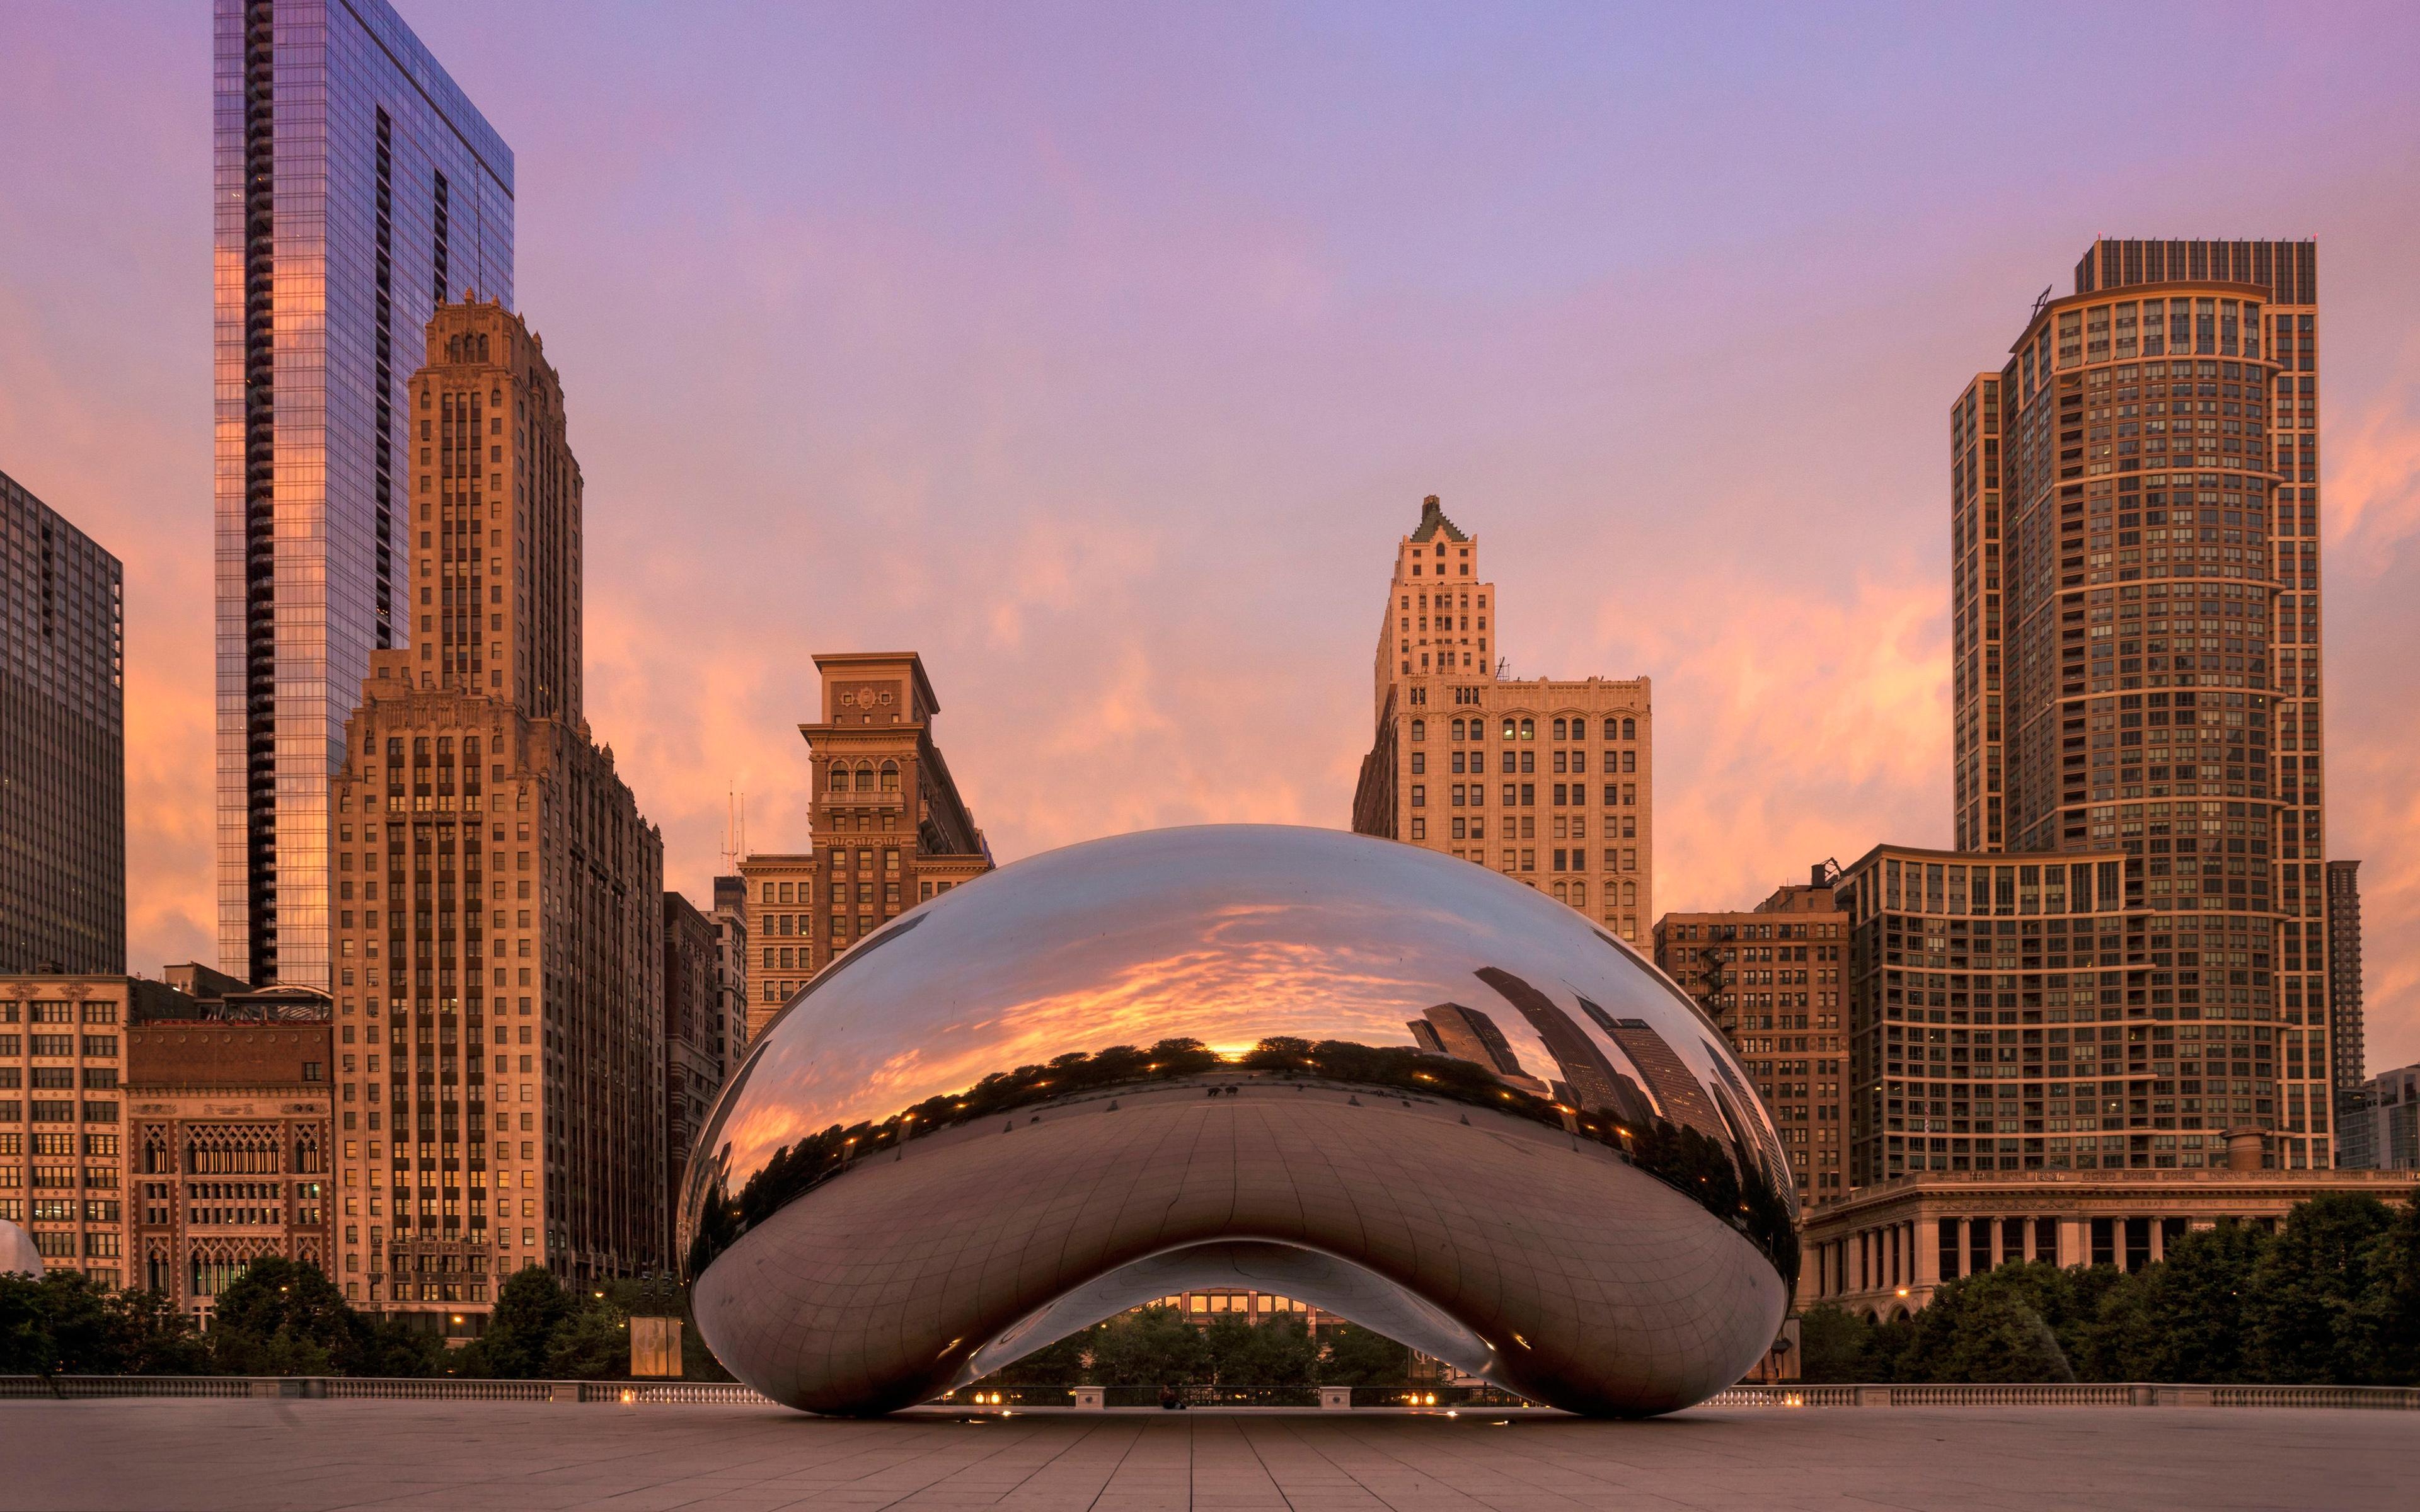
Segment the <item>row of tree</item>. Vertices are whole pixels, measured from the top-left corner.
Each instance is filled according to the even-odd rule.
[[[1173,1306],[1155,1305],[1118,1317],[1067,1336],[1004,1367],[985,1383],[1292,1387],[1326,1385],[1399,1386],[1405,1383],[1413,1356],[1407,1347],[1367,1329],[1340,1324],[1314,1335],[1300,1317],[1282,1314],[1256,1324],[1241,1314],[1219,1314],[1207,1326],[1196,1326]]]
[[[2061,1268],[2043,1262],[2014,1263],[1945,1284],[1914,1318],[1874,1323],[1827,1304],[1802,1317],[1802,1372],[1809,1381],[2013,1382],[2114,1381],[2226,1383],[2420,1384],[2420,1197],[2395,1208],[2365,1195],[2332,1195],[2298,1204],[2276,1232],[2232,1221],[2192,1232],[2167,1246],[2164,1258],[2130,1274],[2109,1266]]]
[[[484,1335],[453,1350],[438,1335],[394,1317],[377,1318],[351,1307],[334,1283],[311,1264],[264,1257],[217,1297],[210,1328],[202,1332],[155,1291],[103,1289],[72,1271],[54,1271],[39,1281],[18,1274],[0,1275],[0,1374],[203,1374],[539,1379],[608,1379],[627,1376],[629,1361],[628,1317],[641,1301],[634,1283],[615,1282],[588,1292],[566,1290],[544,1269],[528,1267],[504,1279]],[[696,1339],[694,1328],[683,1331],[689,1379],[730,1380]]]

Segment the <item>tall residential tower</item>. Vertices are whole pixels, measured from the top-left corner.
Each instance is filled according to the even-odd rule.
[[[2002,368],[1974,378],[1951,409],[1956,834],[1961,852],[2119,852],[2146,866],[2146,1019],[2275,1025],[2280,1052],[2273,1093],[2254,1077],[2149,1088],[2153,1130],[2167,1101],[2191,1101],[2205,1121],[2268,1131],[2272,1159],[2290,1168],[2331,1165],[2330,1064],[2320,767],[2316,245],[2310,242],[2100,240],[2077,265],[2072,295],[2038,301]]]
[[[513,271],[513,155],[384,0],[216,0],[214,82],[215,515],[218,872],[221,965],[238,978],[330,986],[328,782],[342,761],[345,724],[374,652],[409,644],[408,536],[402,499],[411,440],[401,390],[435,306],[471,290],[510,305]]]

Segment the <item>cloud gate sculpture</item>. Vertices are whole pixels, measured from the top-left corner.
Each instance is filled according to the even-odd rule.
[[[1022,861],[916,908],[834,962],[771,1023],[719,1101],[686,1178],[683,1210],[698,1327],[724,1365],[775,1399],[814,1412],[873,1415],[927,1399],[1124,1309],[1187,1288],[1255,1288],[1300,1298],[1544,1403],[1583,1413],[1636,1416],[1690,1406],[1740,1378],[1774,1339],[1798,1266],[1786,1156],[1760,1102],[1714,1026],[1654,968],[1579,914],[1484,868],[1404,844],[1311,828],[1213,825],[1100,840]]]

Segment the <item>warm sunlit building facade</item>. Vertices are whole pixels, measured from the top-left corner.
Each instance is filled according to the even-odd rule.
[[[1480,572],[1477,540],[1456,527],[1431,495],[1414,532],[1400,540],[1374,664],[1375,730],[1373,750],[1364,758],[1354,803],[1353,828],[1486,865],[1566,903],[1634,945],[1644,941],[1640,920],[1652,920],[1652,732],[1650,680],[1518,681],[1501,676],[1500,596]]]
[[[1657,920],[1652,933],[1655,963],[1685,991],[1722,1031],[1767,1105],[1789,1156],[1801,1208],[1838,1198],[1847,1190],[1846,1039],[1842,1011],[1848,916],[1837,906],[1829,872],[1819,867],[1809,884],[1785,886],[1750,911],[1669,914]]]
[[[818,654],[824,719],[799,726],[809,748],[814,795],[811,821],[816,842],[811,852],[751,854],[741,863],[755,964],[755,995],[748,1034],[751,1042],[820,966],[892,918],[993,868],[988,848],[932,736],[939,702],[917,653]]]
[[[510,304],[513,280],[513,154],[385,0],[214,0],[214,345],[218,910],[222,968],[247,980],[331,985],[329,781],[344,760],[346,722],[375,651],[411,643],[405,485],[413,440],[402,389],[435,306],[472,288]]]
[[[1852,1188],[1922,1171],[2193,1170],[2242,1159],[2247,1135],[2255,1159],[2270,1159],[2285,1046],[2273,1017],[2236,998],[2226,970],[2199,967],[2176,913],[2155,912],[2146,889],[2149,858],[2118,850],[1977,854],[1885,845],[1870,851],[1841,872],[1835,893],[1850,922],[1847,996]]]
[[[330,1270],[334,1264],[333,1028],[330,999],[313,988],[275,987],[209,1001],[176,995],[164,1007],[141,1009],[127,1033],[125,1176],[130,1282],[158,1292],[180,1312],[206,1323],[219,1294],[258,1258],[276,1256]]]
[[[2001,369],[1976,377],[1951,409],[1956,828],[1961,850],[2117,851],[2145,865],[2149,933],[2170,940],[2162,965],[2196,977],[2203,1003],[2277,1027],[2273,1157],[2288,1167],[2330,1165],[2333,1043],[2347,1028],[2329,1020],[2320,735],[2316,245],[2310,242],[2098,240],[2077,266],[2074,294],[2039,303]]]
[[[426,364],[408,384],[413,450],[412,647],[373,655],[334,793],[341,1283],[352,1300],[458,1335],[479,1331],[498,1275],[535,1263],[576,1283],[663,1267],[667,1257],[661,841],[583,719],[581,692],[582,483],[567,443],[561,383],[520,317],[494,301],[443,305],[426,332]]]

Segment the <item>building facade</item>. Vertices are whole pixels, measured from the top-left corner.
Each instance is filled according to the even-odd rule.
[[[214,0],[214,362],[218,874],[221,967],[245,980],[331,986],[329,785],[345,754],[345,725],[373,652],[411,643],[411,529],[403,492],[414,440],[402,388],[432,311],[471,288],[510,303],[513,273],[513,156],[384,0]]]
[[[678,892],[666,892],[662,899],[664,1065],[665,1069],[666,1210],[668,1227],[674,1221],[683,1172],[710,1106],[728,1073],[731,1048],[722,1022],[718,927]],[[675,1255],[685,1247],[676,1234],[673,1239]]]
[[[1765,1103],[1788,1152],[1801,1210],[1839,1197],[1847,1189],[1847,1039],[1842,1007],[1849,918],[1837,905],[1830,874],[1819,866],[1810,884],[1782,887],[1752,911],[1666,915],[1653,927],[1655,963],[1683,989],[1722,1031]]]
[[[2420,1170],[2420,1064],[2385,1072],[2362,1083],[2342,1100],[2344,1121],[2341,1135],[2342,1165],[2352,1168],[2403,1171]]]
[[[768,1020],[830,959],[897,915],[992,869],[988,848],[932,735],[939,701],[916,653],[818,654],[824,719],[799,727],[809,748],[814,795],[811,810],[815,844],[810,852],[752,855],[741,861],[741,878],[752,913],[748,933],[756,944],[758,989],[746,1039],[752,1043]]]
[[[27,1227],[49,1271],[80,1269],[93,1281],[112,1288],[127,1284],[123,1104],[127,1030],[141,1008],[175,996],[164,985],[120,975],[20,974],[0,978],[0,1216]]]
[[[2205,1169],[1931,1173],[1895,1178],[1813,1212],[1804,1229],[1797,1306],[1835,1305],[1878,1321],[1921,1310],[1943,1283],[2016,1261],[2118,1266],[2132,1273],[2164,1257],[2165,1248],[2187,1232],[2232,1221],[2275,1229],[2296,1204],[2336,1193],[2368,1194],[2392,1202],[2405,1196],[2410,1180],[2362,1171],[2300,1171],[2227,1167]]]
[[[2101,240],[2078,263],[2073,295],[2040,301],[2001,368],[1972,379],[1951,409],[1956,834],[1961,851],[2118,851],[2151,863],[2149,907],[2167,917],[2182,967],[2189,924],[2195,965],[2223,967],[2278,1025],[2277,1155],[2289,1167],[2331,1164],[2332,1031],[2323,916],[2315,243]]]
[[[735,875],[717,875],[713,880],[713,907],[709,918],[716,933],[716,974],[717,1015],[724,1046],[726,1075],[737,1069],[749,1044],[750,974],[749,907],[745,878]]]
[[[1851,1187],[1866,1186],[1919,1171],[2208,1168],[2250,1136],[2263,1160],[2276,1161],[2277,1089],[2292,1047],[2279,1033],[2274,1008],[2253,1001],[2249,967],[2214,962],[2193,925],[2204,917],[2166,911],[2145,891],[2153,857],[2118,852],[1975,854],[1882,846],[1846,869],[1835,891],[1850,921],[1849,986]]]
[[[122,573],[118,561],[6,474],[0,472],[0,973],[63,972],[120,973],[126,969],[125,901]]]
[[[259,1257],[278,1256],[334,1273],[332,1070],[336,1062],[329,998],[312,989],[272,989],[267,994],[206,1004],[189,998],[167,1009],[174,1016],[139,1019],[127,1032],[125,1183],[129,1218],[129,1283],[157,1291],[197,1322],[207,1322],[218,1295]]]
[[[561,383],[520,317],[492,301],[443,305],[427,328],[427,362],[406,389],[412,419],[412,647],[373,654],[334,792],[341,1280],[350,1299],[452,1333],[478,1332],[499,1275],[534,1263],[577,1283],[662,1268],[666,1260],[661,840],[582,717],[579,665],[582,498],[580,472],[566,444]]]
[[[1500,594],[1480,573],[1477,540],[1455,526],[1430,495],[1416,531],[1400,541],[1374,662],[1375,733],[1357,783],[1352,827],[1485,865],[1554,896],[1635,945],[1643,942],[1639,920],[1653,918],[1650,680],[1518,681],[1501,676]]]
[[[2332,1072],[2336,1100],[2341,1104],[2345,1096],[2366,1083],[2366,1059],[2361,906],[2357,859],[2330,859],[2326,864],[2327,943],[2326,972]]]

